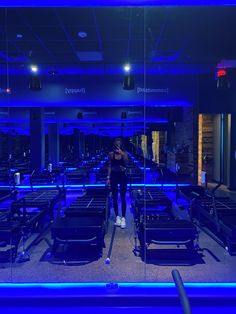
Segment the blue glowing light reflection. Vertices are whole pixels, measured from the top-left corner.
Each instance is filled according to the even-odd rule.
[[[167,6],[176,5],[212,5],[235,5],[236,1],[234,0],[189,0],[167,0],[169,1],[163,0],[128,0],[130,1],[124,0],[101,0],[103,1],[95,0],[56,0],[58,1],[52,0],[33,0],[35,1],[27,0],[1,0],[1,6],[6,7],[59,7],[82,6],[131,6],[129,5],[136,6],[163,5]]]
[[[73,184],[69,185],[69,184],[64,185],[64,186],[60,184],[61,185],[36,185],[32,186],[28,185],[19,185],[14,188],[19,189],[44,189],[61,188],[65,187],[66,188],[76,188],[95,187],[105,187],[105,184]],[[182,183],[176,183],[156,184],[150,184],[138,183],[137,183],[129,185],[132,187],[168,187],[185,186],[189,186],[192,184]],[[0,188],[6,189],[12,187],[9,185],[1,185]]]
[[[114,100],[110,101],[105,99],[102,101],[96,100],[98,101],[93,101],[87,100],[80,101],[80,108],[85,108],[92,107],[96,108],[119,107],[144,107],[157,107],[192,107],[192,103],[186,101],[176,100],[168,100],[164,101],[159,100],[155,102],[151,101],[148,101],[144,104],[143,100],[131,101],[116,101]],[[7,102],[1,104],[1,107],[26,107],[24,108],[33,107],[39,107],[41,106],[46,108],[49,107],[65,107],[66,101],[51,102],[46,103],[40,100],[36,101],[29,100],[25,99],[11,99],[9,98]],[[69,107],[78,107],[78,100],[72,100],[72,98],[69,102]],[[155,120],[155,122],[161,123],[165,123],[169,121],[162,119],[159,120]],[[47,122],[56,121],[53,119],[48,119]],[[9,121],[5,119],[4,121]]]
[[[0,288],[56,288],[106,288],[109,283],[103,282],[97,283],[0,283]],[[121,288],[171,288],[176,287],[174,283],[165,282],[155,283],[142,283],[144,282],[130,283],[123,282],[121,283],[115,283]],[[189,282],[191,283],[184,283],[185,287],[192,288],[236,288],[236,283],[216,282],[218,283],[212,282],[205,282],[195,283]]]

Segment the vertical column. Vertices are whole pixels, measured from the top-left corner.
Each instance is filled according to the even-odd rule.
[[[152,143],[153,143],[152,138],[152,131],[151,133],[150,131],[146,133],[147,137],[147,158],[150,160],[154,159],[153,158]]]
[[[8,155],[8,147],[6,147],[6,135],[2,133],[0,133],[0,158],[4,158],[6,159],[7,157],[7,160],[9,156]]]
[[[41,171],[45,166],[45,138],[44,129],[43,112],[43,108],[31,108],[30,111],[30,138],[31,160],[31,168],[32,170]]]
[[[202,183],[202,151],[203,133],[203,115],[201,114],[199,114],[198,129],[198,184],[201,185]]]
[[[153,160],[157,163],[159,164],[160,158],[159,159],[160,153],[159,155],[160,149],[159,151],[160,143],[160,132],[158,131],[152,131],[152,148]]]
[[[85,136],[82,132],[80,138],[81,146],[80,144],[81,148],[81,154],[80,155],[84,154],[85,156]]]
[[[183,131],[179,134],[180,138],[183,137],[182,142],[185,146],[186,149],[185,154],[185,165],[184,165],[186,173],[191,173],[192,182],[193,184],[197,184],[198,180],[198,121],[198,108],[196,104],[194,104],[194,99],[193,101],[193,106],[191,107],[187,107],[183,108]],[[182,133],[183,135],[180,134]]]
[[[221,182],[222,178],[222,171],[221,166],[222,160],[222,156],[221,152],[222,148],[222,132],[221,119],[221,115],[219,114],[215,115],[214,114],[213,123],[213,154],[214,158],[213,171],[213,180],[215,180],[217,182]]]
[[[139,153],[139,137],[137,134],[135,137],[135,154],[138,155]]]
[[[57,123],[50,123],[48,126],[48,161],[54,165],[52,166],[57,166],[59,162],[59,153],[60,149],[59,144],[59,127]]]
[[[8,159],[11,154],[11,158],[14,150],[13,136],[12,132],[8,132],[7,137],[7,145]]]
[[[236,148],[236,113],[232,113],[234,114],[231,114],[230,125],[230,138],[229,161],[230,165],[229,178],[229,186],[228,186],[230,190],[236,190]]]
[[[171,121],[168,122],[167,137],[167,145],[171,147],[175,145],[175,122]]]
[[[143,134],[141,136],[141,145],[142,153],[144,158],[147,158],[147,135]]]
[[[3,156],[4,148],[3,150],[4,142],[4,138],[2,133],[0,131],[0,160]]]
[[[167,136],[167,132],[165,131],[159,131],[159,161],[158,163],[166,164],[166,157],[167,159],[166,152],[167,154],[166,150]]]
[[[74,156],[75,160],[78,160],[79,159],[80,149],[80,130],[78,129],[74,129]]]
[[[228,127],[229,123],[229,114],[224,114],[224,131],[223,129],[224,141],[223,139],[224,145],[223,149],[224,151],[223,168],[224,177],[223,178],[223,184],[227,186],[228,186],[229,166],[230,168],[229,161],[229,157],[230,139],[230,135]]]
[[[94,155],[96,151],[96,135],[94,134],[92,134],[92,154]]]

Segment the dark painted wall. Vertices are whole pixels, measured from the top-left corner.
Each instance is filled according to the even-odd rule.
[[[227,89],[217,89],[216,79],[215,79],[214,75],[207,75],[199,77],[199,95],[198,99],[199,111],[201,113],[236,113],[236,73],[230,75],[229,80],[230,78],[231,88]]]
[[[217,114],[219,115],[215,115],[213,119],[213,180],[220,182],[221,178],[221,172],[220,174],[221,167],[220,169],[221,163],[221,115]]]
[[[195,96],[196,80],[194,76],[186,75],[171,75],[163,77],[157,76],[148,76],[144,85],[144,77],[139,75],[135,77],[135,89],[130,91],[124,90],[122,88],[123,77],[118,75],[116,76],[78,76],[74,75],[66,76],[62,75],[57,77],[42,77],[42,90],[38,91],[29,90],[29,77],[25,76],[21,77],[17,76],[10,79],[11,94],[8,95],[4,90],[4,86],[0,86],[0,98],[1,106],[20,106],[24,107],[29,106],[105,106],[129,106],[146,104],[155,106],[170,105],[189,105],[195,102]]]

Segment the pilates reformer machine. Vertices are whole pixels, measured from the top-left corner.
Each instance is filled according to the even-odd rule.
[[[0,219],[0,261],[9,261],[13,262],[17,259],[19,261],[25,261],[30,259],[29,249],[34,245],[51,224],[54,219],[55,214],[54,211],[57,204],[60,209],[61,194],[59,190],[47,190],[49,191],[32,192],[12,202],[10,208],[6,211],[4,216],[2,215]],[[22,249],[20,253],[17,251],[22,241]]]
[[[180,189],[180,193],[191,201],[192,215],[195,220],[199,223],[200,228],[222,246],[228,251],[230,255],[236,255],[236,203],[227,197],[218,197],[215,195],[217,190],[222,184],[218,184],[212,191],[205,190],[204,188],[197,186],[183,187]]]
[[[197,247],[198,234],[197,229],[194,224],[190,221],[175,218],[172,212],[172,201],[165,195],[163,191],[156,188],[144,188],[141,190],[137,190],[133,191],[133,211],[135,227],[135,240],[134,255],[141,255],[143,261],[147,255],[147,250],[151,244],[160,245],[176,245],[178,246],[183,245],[191,252],[195,251]]]
[[[35,170],[31,173],[30,178],[30,185],[32,190],[33,190],[33,186],[37,185],[41,185],[46,184],[46,185],[55,184],[56,180],[56,177],[54,173],[50,172],[47,170],[41,173],[37,173]]]
[[[94,247],[99,251],[100,257],[102,254],[102,250],[104,246],[104,237],[108,227],[109,210],[108,191],[103,188],[87,188],[85,194],[77,198],[65,211],[64,216],[55,222],[51,229],[51,236],[53,240],[53,246],[52,244],[51,254],[55,256],[62,246],[64,248],[64,252],[71,246],[75,246],[78,250],[86,247],[88,249]],[[67,255],[62,258],[66,259]]]
[[[65,172],[66,183],[69,184],[84,184],[89,182],[89,174],[87,170],[87,169],[72,168],[68,168]]]
[[[13,194],[11,189],[1,189],[0,192],[0,262],[4,262],[4,261],[9,259],[9,255],[14,254],[14,250],[12,251],[8,251],[9,247],[17,247],[20,240],[20,234],[18,226],[18,223],[12,222],[14,223],[8,223],[7,220],[9,216],[10,211],[8,207],[4,204],[4,202],[15,197],[15,194]]]

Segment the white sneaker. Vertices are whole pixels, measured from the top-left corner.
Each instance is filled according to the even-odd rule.
[[[115,225],[120,227],[121,225],[121,223],[122,221],[120,216],[117,216],[116,219]]]
[[[121,219],[121,224],[120,225],[123,230],[126,226],[126,220],[123,216]]]

